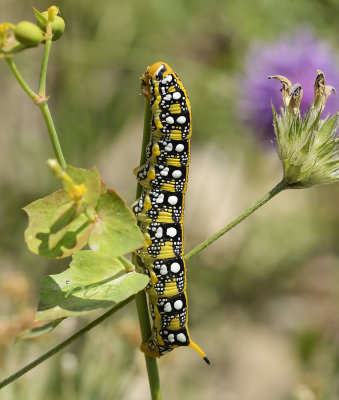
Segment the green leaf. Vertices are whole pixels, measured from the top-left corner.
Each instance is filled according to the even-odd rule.
[[[48,21],[34,6],[33,9],[33,10],[36,18],[39,23],[43,25],[47,25]]]
[[[48,258],[63,258],[72,254],[83,247],[87,242],[89,234],[90,223],[85,215],[81,213],[82,209],[69,199],[66,192],[62,189],[46,197],[38,200],[25,207],[24,210],[28,215],[29,219],[29,225],[25,232],[25,240],[30,251]]]
[[[144,246],[144,237],[139,228],[135,217],[133,213],[122,198],[117,193],[112,190],[108,190],[108,192],[100,197],[97,209],[97,220],[92,228],[89,239],[89,247],[98,254],[106,256],[117,257],[137,249]]]
[[[87,191],[84,195],[80,203],[86,208],[94,210],[96,208],[99,198],[102,193],[103,188],[102,187],[104,184],[100,176],[99,171],[95,168],[87,170],[88,169],[77,168],[70,166],[68,166],[65,171],[73,180],[75,184],[85,184]],[[63,185],[65,190],[68,191],[68,185],[66,181],[62,179]]]
[[[34,339],[40,336],[50,332],[64,320],[64,318],[61,318],[47,323],[41,326],[25,330],[25,331],[20,334],[16,336],[16,341],[18,341],[28,339]]]
[[[50,258],[63,258],[71,255],[86,245],[88,240],[91,224],[88,218],[84,213],[85,208],[87,215],[94,214],[100,197],[105,189],[97,169],[87,170],[70,166],[65,170],[73,180],[75,184],[83,184],[88,188],[79,205],[78,205],[67,196],[68,185],[63,179],[64,190],[60,190],[42,199],[37,200],[24,208],[29,218],[29,224],[25,234],[25,239],[29,249],[34,253]]]
[[[62,318],[86,314],[93,311],[102,309],[113,306],[141,291],[147,284],[149,279],[146,275],[135,272],[127,272],[122,262],[117,259],[100,256],[89,250],[76,252],[68,270],[56,275],[50,275],[43,278],[41,286],[40,296],[40,300],[36,317],[36,321],[49,320],[56,320]]]

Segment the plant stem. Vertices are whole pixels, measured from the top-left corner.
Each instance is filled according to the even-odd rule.
[[[147,342],[151,333],[151,328],[146,295],[145,291],[141,291],[135,295],[136,304],[139,320],[140,328],[143,342]],[[145,355],[146,364],[152,400],[161,400],[161,392],[159,374],[156,359]],[[147,98],[145,98],[145,111],[142,149],[140,159],[140,165],[144,164],[146,160],[146,146],[150,138],[150,130],[151,110],[149,102]],[[139,198],[143,187],[138,183],[136,193],[136,198]],[[132,261],[137,266],[139,257],[138,258],[134,253]]]
[[[37,104],[39,97],[28,85],[20,73],[11,57],[5,57],[6,61],[10,68],[13,74],[22,88],[33,101],[34,103],[38,105],[44,117],[55,154],[56,158],[64,170],[67,166],[61,149],[57,134],[51,114],[48,106],[46,101]],[[48,58],[50,47],[47,47],[47,51],[45,47],[45,49],[41,71],[40,79],[40,83],[39,94],[41,88],[45,89],[47,66]]]
[[[45,95],[46,93],[46,84],[47,68],[50,51],[51,47],[52,39],[51,37],[45,41],[43,58],[41,68],[39,86],[39,95]]]
[[[49,108],[47,104],[47,98],[44,102],[38,104],[46,123],[54,151],[58,161],[62,168],[65,169],[67,166],[63,155],[54,124]],[[39,95],[45,98],[46,94],[46,83],[47,69],[48,63],[52,40],[52,36],[51,32],[52,28],[50,22],[47,27],[47,33],[49,34],[49,38],[46,40],[41,68],[39,86]]]
[[[43,115],[45,121],[55,154],[56,157],[59,163],[64,170],[67,166],[64,158],[57,134],[51,114],[48,106],[46,102],[45,102],[38,104],[38,105]]]
[[[99,317],[71,336],[41,356],[7,378],[0,382],[0,389],[11,383],[37,366],[60,351],[74,341],[105,320],[113,314],[133,300],[133,296],[120,303],[116,306],[112,308],[104,314]]]
[[[186,261],[196,254],[204,249],[211,244],[216,240],[229,231],[250,215],[255,211],[266,203],[276,195],[288,187],[288,184],[282,181],[268,192],[263,198],[259,200],[255,203],[243,213],[223,228],[189,252],[185,257]]]
[[[6,57],[5,59],[15,77],[19,83],[20,85],[30,98],[34,101],[36,100],[37,94],[31,89],[23,78],[16,66],[16,65],[11,57]]]

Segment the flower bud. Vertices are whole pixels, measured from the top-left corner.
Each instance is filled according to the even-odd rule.
[[[43,36],[43,34],[40,28],[33,23],[28,21],[23,21],[16,25],[16,26],[14,31],[16,39],[22,44],[29,46],[35,46],[42,42]]]
[[[56,159],[48,159],[47,161],[47,165],[49,166],[53,173],[56,177],[61,178],[63,177],[64,172],[62,168]]]
[[[54,15],[53,22],[51,22],[52,26],[52,33],[53,35],[52,40],[55,41],[59,39],[62,35],[65,29],[65,24],[64,20],[60,17],[56,15]],[[42,23],[42,22],[38,20],[38,25],[45,33],[47,28],[47,23]],[[46,21],[49,21],[50,14],[49,11],[45,11],[40,14],[45,18]]]

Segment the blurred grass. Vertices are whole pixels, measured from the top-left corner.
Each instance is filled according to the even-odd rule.
[[[143,111],[138,78],[147,66],[158,60],[166,61],[179,73],[189,93],[193,111],[192,162],[186,208],[185,243],[187,251],[217,230],[277,183],[281,176],[277,154],[261,147],[254,133],[239,120],[235,104],[240,91],[237,82],[247,49],[255,40],[272,41],[304,24],[311,26],[319,36],[330,42],[338,53],[337,0],[271,2],[266,0],[234,2],[192,0],[108,2],[83,0],[58,3],[67,26],[64,37],[53,44],[48,76],[49,100],[67,163],[84,167],[97,166],[108,185],[132,202],[136,184],[132,172],[140,153]],[[337,209],[339,187],[333,186],[284,193],[189,263],[188,267],[191,334],[213,361],[208,369],[188,349],[179,349],[159,361],[165,398],[246,400],[333,399],[339,398],[338,375],[339,370],[338,303],[339,215]],[[68,336],[85,323],[87,319],[65,321],[49,336],[33,341],[13,344],[13,336],[30,324],[37,301],[40,276],[60,271],[67,267],[67,260],[50,262],[30,254],[24,245],[23,234],[27,221],[21,207],[59,187],[44,164],[52,152],[41,116],[11,77],[4,62],[0,66],[0,236],[1,288],[0,319],[0,370],[3,378]],[[1,400],[36,399],[149,399],[143,358],[137,347],[140,342],[135,308],[131,305],[79,342],[2,391]],[[1,19],[15,23],[23,19],[33,20],[30,4],[16,0],[1,0]],[[23,74],[32,85],[37,85],[41,48],[24,52],[16,57]],[[52,4],[37,0],[33,5],[42,11]]]

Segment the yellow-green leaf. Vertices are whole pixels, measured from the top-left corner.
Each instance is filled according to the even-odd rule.
[[[41,286],[40,298],[36,320],[56,320],[61,318],[80,315],[84,314],[116,305],[140,291],[147,285],[149,279],[146,275],[135,272],[128,272],[121,261],[117,259],[100,256],[89,250],[76,252],[68,270],[56,275],[50,275],[43,278]]]
[[[144,237],[139,228],[135,217],[133,213],[126,203],[117,193],[112,190],[108,190],[108,192],[100,197],[97,209],[97,220],[93,226],[89,238],[89,245],[92,250],[101,255],[117,257],[125,254],[143,246],[144,244]]]
[[[29,218],[29,225],[25,232],[25,240],[30,251],[48,258],[60,258],[67,257],[83,247],[87,243],[89,232],[90,224],[87,217],[80,211],[68,197],[64,190],[60,190],[32,203],[24,208]]]

